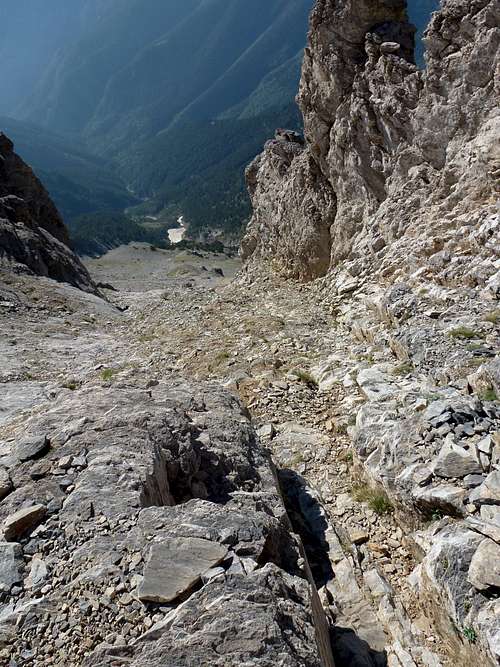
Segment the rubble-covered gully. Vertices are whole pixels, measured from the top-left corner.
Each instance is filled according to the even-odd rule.
[[[0,133],[0,521],[0,664],[10,667],[226,667],[233,665],[268,667],[464,667],[497,665],[500,659],[500,310],[500,230],[497,203],[499,118],[495,78],[500,40],[499,0],[444,0],[432,19],[426,35],[427,69],[420,72],[411,59],[413,31],[405,17],[405,0],[371,2],[316,0],[298,97],[306,138],[280,131],[246,171],[254,211],[242,244],[243,268],[235,257],[133,244],[83,264],[69,249],[64,224],[40,182],[13,151],[12,143]]]
[[[245,278],[209,289],[200,281],[171,280],[168,290],[109,293],[119,307],[63,286],[41,307],[38,297],[45,283],[16,277],[19,298],[2,319],[3,341],[26,340],[6,349],[4,387],[13,398],[26,384],[25,368],[34,373],[32,406],[25,406],[26,392],[3,418],[1,521],[3,529],[0,655],[11,665],[147,665],[233,664],[244,656],[258,664],[337,665],[467,665],[483,654],[479,637],[495,631],[495,550],[495,474],[499,414],[497,404],[446,385],[427,388],[414,374],[391,371],[400,367],[389,346],[350,339],[349,355],[342,354],[349,334],[338,312],[333,320],[325,315],[325,296],[314,286],[265,279],[249,282]],[[469,372],[469,382],[481,393],[491,361]],[[487,350],[497,334],[486,325],[483,345]],[[449,599],[456,601],[459,618],[451,619]],[[444,335],[452,344],[447,356],[464,343]],[[392,465],[381,465],[382,455],[392,457]],[[47,336],[37,334],[42,322]]]

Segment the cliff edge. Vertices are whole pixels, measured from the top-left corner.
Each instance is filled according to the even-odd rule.
[[[70,248],[68,232],[59,213],[46,190],[28,165],[15,153],[13,144],[7,136],[0,132],[0,268],[7,268],[16,272],[30,273],[69,283],[86,291],[94,291],[95,287],[86,269]]]

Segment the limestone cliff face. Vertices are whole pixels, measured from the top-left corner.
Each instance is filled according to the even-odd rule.
[[[302,291],[319,295],[325,311],[335,313],[337,352],[311,371],[322,392],[342,385],[360,401],[352,415],[356,425],[348,430],[355,449],[354,463],[367,484],[384,490],[395,505],[398,523],[420,562],[409,579],[417,604],[441,640],[451,664],[498,664],[500,615],[498,574],[500,510],[499,367],[500,230],[496,189],[500,172],[499,56],[500,30],[500,0],[443,0],[426,31],[426,70],[420,72],[413,62],[414,32],[406,17],[406,3],[400,0],[318,0],[313,11],[298,100],[304,116],[304,145],[279,133],[246,172],[255,210],[241,248],[250,280],[262,267],[305,280],[324,277]],[[496,450],[486,459],[476,447],[475,428],[487,413]],[[470,467],[453,466],[457,451]],[[470,488],[472,467],[477,471],[478,489]],[[443,409],[451,422],[441,428]]]
[[[13,144],[4,134],[0,133],[0,266],[12,270],[28,272],[66,282],[89,291],[94,291],[95,287],[85,268],[69,246],[69,235],[61,217],[46,190],[30,168],[14,151]]]
[[[494,179],[500,160],[493,138],[499,133],[498,84],[493,76],[498,60],[500,6],[497,0],[444,0],[441,10],[434,15],[426,34],[427,68],[421,73],[413,63],[414,29],[408,22],[404,0],[318,0],[313,11],[298,100],[304,117],[306,148],[291,162],[278,161],[270,144],[248,173],[255,212],[243,243],[243,258],[271,257],[276,267],[284,267],[286,274],[306,278],[322,275],[343,260],[355,261],[357,273],[361,267],[379,263],[390,252],[387,247],[402,237],[419,235],[433,224],[435,230],[450,213],[456,216],[493,204]],[[328,200],[327,207],[322,200],[314,210],[302,204],[317,196],[318,187]],[[297,239],[308,239],[303,252],[296,253]],[[299,177],[307,167],[308,182]]]

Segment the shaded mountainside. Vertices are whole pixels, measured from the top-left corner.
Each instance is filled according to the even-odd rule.
[[[243,168],[257,153],[274,126],[302,127],[294,101],[298,85],[308,15],[314,0],[260,0],[250,4],[246,1],[156,0],[111,0],[62,3],[58,0],[45,7],[43,16],[34,0],[23,0],[3,10],[9,38],[3,47],[4,61],[14,63],[0,77],[13,98],[4,100],[5,112],[70,137],[66,144],[75,146],[75,136],[90,152],[110,160],[119,179],[107,174],[108,164],[96,165],[95,180],[83,164],[63,164],[62,171],[49,169],[43,154],[37,152],[34,164],[66,218],[110,208],[119,210],[118,203],[128,198],[121,188],[121,179],[139,196],[151,199],[138,213],[161,213],[174,221],[182,211],[195,237],[202,227],[238,231],[251,213],[242,175]],[[40,139],[39,131],[30,139],[28,128],[5,129],[23,149],[28,160]],[[411,1],[412,19],[421,30],[438,0]],[[33,55],[20,54],[16,41],[31,40]],[[36,23],[46,26],[52,40],[39,40]]]
[[[21,270],[63,281],[92,292],[94,287],[89,274],[69,246],[69,238],[67,230],[58,211],[41,183],[32,171],[13,150],[13,144],[4,134],[0,133],[0,267]]]
[[[78,216],[103,210],[121,210],[139,201],[129,193],[120,178],[113,173],[111,165],[104,160],[89,153],[81,142],[72,140],[33,124],[0,116],[0,126],[14,142],[18,151],[36,172],[49,192],[63,218],[67,222]]]
[[[310,289],[323,300],[325,313],[335,313],[337,350],[309,371],[313,381],[326,393],[338,385],[358,390],[364,396],[348,431],[354,446],[354,464],[371,493],[385,493],[394,505],[405,544],[411,544],[419,563],[407,580],[423,618],[439,636],[452,664],[499,664],[500,511],[500,368],[499,364],[500,228],[498,212],[498,178],[500,173],[498,87],[500,5],[498,0],[443,0],[441,10],[434,15],[425,36],[427,69],[420,72],[414,64],[413,35],[404,0],[318,0],[312,13],[298,100],[304,118],[305,142],[278,134],[247,169],[247,181],[253,204],[253,216],[242,243],[247,282],[270,270],[276,275],[313,282]],[[410,664],[420,664],[412,649]]]

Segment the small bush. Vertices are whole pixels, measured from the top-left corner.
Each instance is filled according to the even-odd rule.
[[[317,387],[318,385],[316,379],[308,372],[300,369],[294,371],[295,374],[301,382],[311,387]]]
[[[461,326],[454,329],[449,332],[450,337],[457,339],[469,339],[480,338],[481,334],[474,330],[464,326]]]
[[[105,381],[107,382],[112,380],[114,376],[118,371],[115,369],[109,368],[105,368],[101,373],[101,378]]]
[[[410,362],[406,362],[396,367],[392,371],[394,375],[404,376],[412,372],[414,368],[412,364]]]
[[[470,643],[474,644],[477,640],[477,632],[471,627],[465,627],[462,632],[462,633]]]
[[[490,402],[494,401],[498,401],[498,397],[494,389],[490,388],[485,390],[479,394],[479,398],[483,401]]]
[[[373,511],[380,515],[386,514],[392,512],[394,508],[384,490],[379,488],[375,489],[367,485],[361,485],[363,486],[354,487],[352,493],[352,498],[358,502],[366,502]]]
[[[62,387],[68,389],[72,391],[75,391],[77,388],[77,383],[73,382],[66,382],[64,383],[63,383]]]

